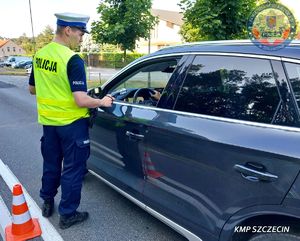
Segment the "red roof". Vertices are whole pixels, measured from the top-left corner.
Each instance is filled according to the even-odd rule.
[[[5,44],[9,42],[9,40],[0,40],[0,47],[4,46]]]

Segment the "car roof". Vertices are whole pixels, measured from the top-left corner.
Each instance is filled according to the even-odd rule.
[[[249,40],[227,40],[223,41],[208,41],[191,43],[168,47],[159,50],[147,56],[148,57],[179,53],[208,52],[234,53],[245,54],[253,54],[257,55],[270,56],[300,59],[300,41],[296,40],[291,42],[288,46],[279,50],[265,50],[258,47],[253,43]]]

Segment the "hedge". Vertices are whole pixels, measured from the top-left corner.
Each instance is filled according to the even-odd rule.
[[[88,59],[88,54],[86,53],[81,53],[81,55],[89,65],[97,67],[98,67],[121,68],[125,66],[130,63],[136,59],[141,57],[145,55],[144,54],[136,53],[128,53],[126,54],[126,58],[124,60],[124,56],[123,52],[102,52],[100,53],[90,53]]]

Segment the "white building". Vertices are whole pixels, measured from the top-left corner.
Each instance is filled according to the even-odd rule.
[[[183,19],[182,21],[183,16],[181,13],[172,11],[163,10],[155,9],[151,10],[152,15],[158,17],[158,22],[155,26],[151,31],[150,44],[150,52],[158,51],[157,50],[166,46],[170,46],[180,44],[183,42],[180,33],[179,35],[180,28],[183,23]],[[149,40],[141,39],[136,43],[136,51],[142,53],[149,53]]]
[[[27,53],[19,46],[12,41],[8,39],[4,40],[0,40],[0,59],[3,59],[9,56],[14,55],[23,55]]]

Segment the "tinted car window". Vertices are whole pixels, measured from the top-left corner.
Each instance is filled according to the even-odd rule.
[[[265,123],[271,123],[272,120],[280,101],[280,98],[269,60],[235,57],[197,56],[189,70],[174,109],[195,113],[231,118],[243,120],[260,122]]]
[[[288,77],[290,81],[298,106],[299,109],[300,107],[300,66],[299,64],[285,63],[285,66],[287,71]]]

